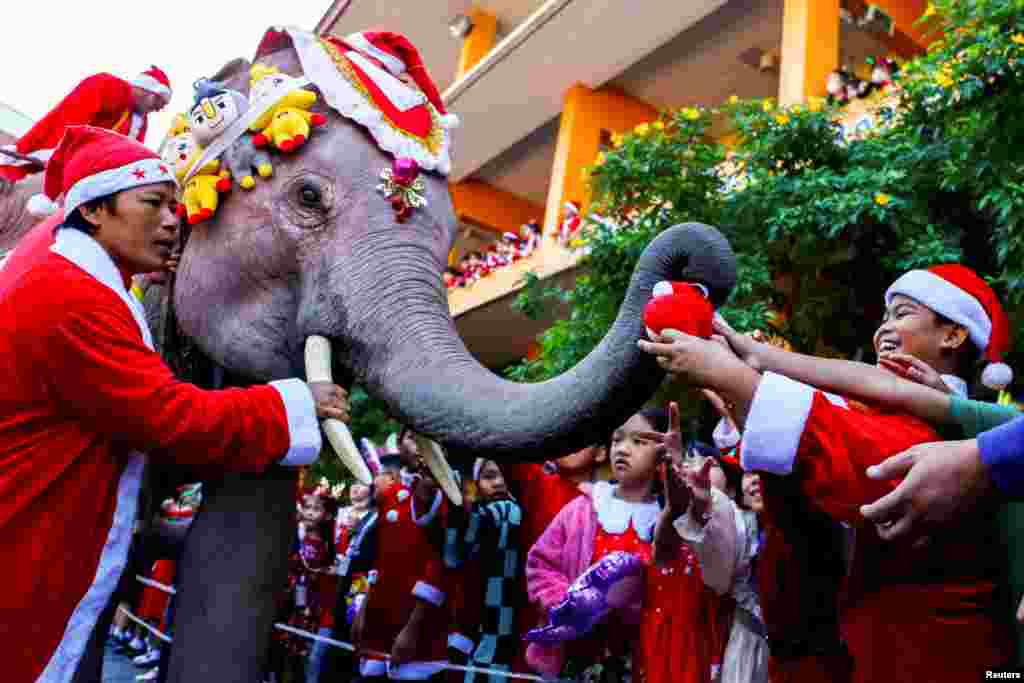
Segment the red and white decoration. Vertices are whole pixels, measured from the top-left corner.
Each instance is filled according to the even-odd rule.
[[[366,32],[353,34],[342,40],[332,37],[320,37],[301,29],[286,28],[268,30],[257,52],[256,59],[291,44],[297,51],[305,76],[318,87],[326,102],[338,113],[366,127],[380,148],[398,158],[414,159],[421,169],[447,175],[451,169],[450,146],[450,129],[457,125],[457,118],[447,112],[435,85],[415,48],[403,35],[386,32]]]
[[[141,73],[132,80],[131,84],[152,93],[160,95],[169,101],[172,96],[172,91],[169,79],[166,73],[154,64],[151,68]]]
[[[989,363],[983,371],[982,382],[989,388],[1002,391],[1013,379],[1012,369],[1001,361],[1010,347],[1009,323],[1003,308],[991,287],[971,269],[958,264],[946,264],[923,270],[911,270],[895,281],[885,293],[886,306],[895,295],[904,295],[919,302],[939,314],[966,328],[970,339]]]
[[[42,213],[48,208],[52,212],[58,208],[57,199],[62,196],[65,215],[69,214],[84,203],[124,190],[153,183],[174,182],[174,176],[169,166],[153,152],[138,142],[93,126],[70,126],[49,161],[44,184],[45,197],[37,195],[30,199],[32,212]]]

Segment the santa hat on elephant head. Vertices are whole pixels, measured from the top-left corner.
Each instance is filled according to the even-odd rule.
[[[171,85],[167,74],[157,66],[153,65],[148,69],[136,76],[131,82],[132,85],[152,93],[160,95],[169,101],[172,95]]]
[[[988,364],[982,374],[982,383],[991,389],[1002,390],[1012,382],[1013,373],[1010,367],[1001,361],[1010,347],[1010,332],[1008,318],[995,293],[988,284],[971,269],[958,264],[946,264],[923,270],[909,271],[894,282],[886,292],[885,299],[887,307],[895,295],[904,295],[919,302],[938,314],[964,327],[971,341],[981,352]]]
[[[37,215],[55,212],[61,205],[57,203],[62,196],[65,217],[83,204],[131,188],[162,182],[175,183],[172,171],[154,151],[133,139],[98,127],[82,125],[68,127],[47,165],[44,183],[44,195],[35,195],[29,201],[29,211]]]
[[[382,31],[365,31],[350,34],[344,38],[344,42],[350,47],[381,64],[388,72],[397,77],[407,74],[441,116],[442,123],[448,128],[458,127],[458,117],[447,112],[437,87],[426,68],[418,51],[405,36],[397,33]]]

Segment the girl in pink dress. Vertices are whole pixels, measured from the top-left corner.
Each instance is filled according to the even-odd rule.
[[[574,580],[594,563],[615,551],[631,552],[650,563],[654,528],[661,508],[655,496],[663,434],[668,428],[668,413],[663,409],[647,409],[634,415],[613,433],[609,458],[617,483],[596,482],[590,491],[576,498],[562,509],[528,553],[526,570],[528,594],[532,602],[538,603],[545,613],[566,598],[567,590]],[[622,632],[607,625],[605,629],[598,629],[586,638],[563,645],[543,645],[532,642],[527,651],[527,663],[542,675],[557,676],[561,674],[567,658],[573,661],[574,669],[611,660],[621,660],[630,639],[602,637],[610,631]],[[635,634],[641,618],[641,604],[614,616],[617,625],[626,624]]]

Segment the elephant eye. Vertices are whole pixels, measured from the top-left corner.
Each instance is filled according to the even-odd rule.
[[[298,195],[301,203],[305,206],[311,208],[316,208],[320,206],[322,197],[319,188],[311,184],[303,184],[299,189]]]

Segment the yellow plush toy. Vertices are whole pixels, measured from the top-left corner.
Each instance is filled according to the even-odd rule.
[[[168,133],[168,137],[175,137],[182,134],[191,132],[190,123],[188,117],[185,113],[176,113],[173,118]]]
[[[182,201],[177,207],[179,216],[186,217],[189,224],[194,225],[213,216],[219,204],[219,193],[229,190],[231,186],[231,180],[228,171],[220,169],[220,161],[215,159],[205,164],[184,186],[182,193]],[[202,154],[202,148],[195,147],[187,163],[179,165],[176,171],[179,183],[183,181],[191,168]]]
[[[303,145],[309,137],[311,128],[324,124],[327,118],[321,114],[309,111],[317,99],[317,95],[311,91],[300,88],[291,91],[250,125],[250,131],[254,132],[253,143],[257,148],[271,144],[281,151],[290,152]],[[283,83],[287,77],[279,72],[278,68],[257,63],[251,69],[250,89],[253,101],[261,95],[268,86]]]

